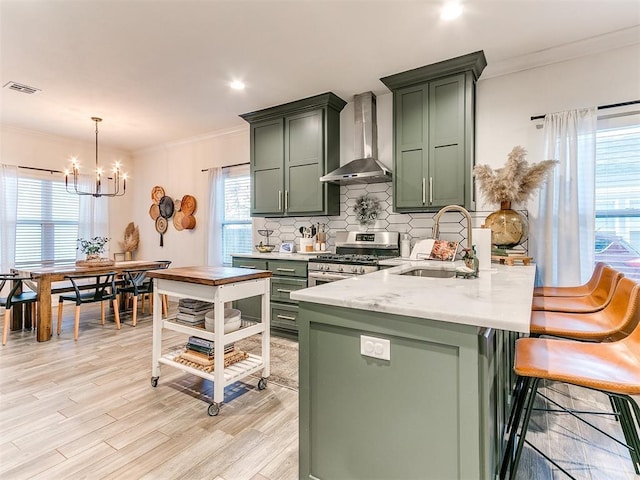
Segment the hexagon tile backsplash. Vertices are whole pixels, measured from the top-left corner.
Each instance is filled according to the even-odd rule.
[[[274,231],[270,236],[270,244],[279,245],[283,242],[295,242],[296,251],[299,247],[300,227],[315,225],[319,223],[327,225],[328,236],[327,249],[334,251],[335,247],[333,234],[339,230],[356,230],[373,231],[377,230],[392,231],[410,234],[412,241],[412,246],[419,238],[429,238],[432,234],[434,213],[414,213],[410,214],[394,213],[392,209],[392,202],[393,192],[391,183],[376,183],[372,184],[362,184],[344,185],[340,187],[340,196],[341,212],[339,216],[267,218],[254,217],[253,222],[254,245],[266,239],[257,233],[257,229],[268,229]],[[440,238],[457,241],[461,243],[466,242],[466,220],[463,215],[457,212],[451,212],[443,215],[440,225]],[[375,223],[366,227],[361,226],[358,222],[353,208],[357,198],[367,193],[380,202],[381,211]],[[473,222],[473,227],[479,227],[490,212],[470,212]]]

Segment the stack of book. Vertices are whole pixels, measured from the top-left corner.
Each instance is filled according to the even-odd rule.
[[[215,350],[213,341],[194,336],[191,336],[185,346],[185,351],[176,357],[174,361],[210,372],[214,370],[214,356]],[[224,366],[226,367],[232,364],[247,358],[248,356],[245,352],[236,349],[233,343],[224,346]]]
[[[213,308],[213,304],[209,302],[186,298],[179,299],[178,312],[176,316],[176,321],[180,323],[192,326],[204,326],[205,314]]]

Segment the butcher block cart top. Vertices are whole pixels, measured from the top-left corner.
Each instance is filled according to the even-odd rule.
[[[154,388],[158,385],[161,364],[168,365],[212,381],[214,385],[213,401],[208,408],[209,415],[216,416],[224,399],[224,387],[261,370],[262,374],[257,388],[264,389],[269,375],[270,291],[270,279],[272,273],[267,271],[227,267],[195,266],[151,271],[147,274],[154,280],[152,371],[151,383]],[[213,372],[208,372],[200,368],[177,361],[182,351],[162,352],[162,328],[213,341],[215,346]],[[162,319],[160,295],[168,295],[174,298],[189,298],[213,303],[214,312],[214,332],[179,323],[173,318]],[[254,296],[261,296],[262,306],[261,322],[224,334],[224,303]],[[261,355],[248,354],[247,358],[225,368],[224,346],[256,334],[261,334]]]

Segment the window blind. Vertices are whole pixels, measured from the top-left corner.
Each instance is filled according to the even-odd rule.
[[[231,263],[231,253],[250,253],[252,249],[252,226],[250,212],[250,178],[247,167],[230,169],[225,171],[224,186],[224,216],[222,228],[223,250],[223,261],[226,265]]]
[[[615,128],[600,128],[597,134],[596,149],[596,184],[595,188],[596,216],[595,224],[596,230],[595,244],[597,261],[603,261],[635,279],[640,279],[640,125]]]
[[[53,264],[74,262],[76,258],[76,250],[78,234],[79,198],[66,192],[63,182],[46,178],[40,178],[28,176],[19,176],[18,181],[18,190],[15,264],[18,266],[35,263]]]

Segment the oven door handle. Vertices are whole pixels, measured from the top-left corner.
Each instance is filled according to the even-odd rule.
[[[345,274],[347,275],[335,273],[337,274],[333,274],[321,273],[316,274],[312,273],[309,273],[307,277],[322,280],[326,280],[330,281],[335,280],[340,280],[348,278],[350,278],[355,275]]]

